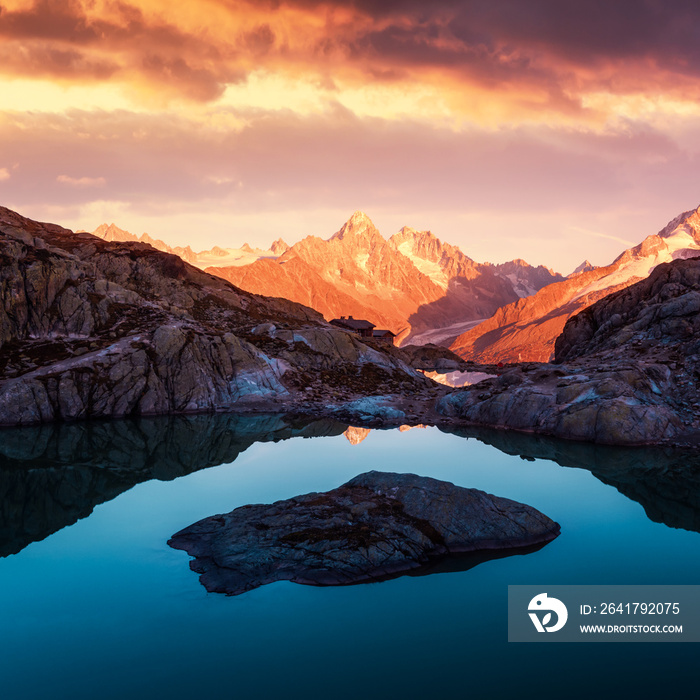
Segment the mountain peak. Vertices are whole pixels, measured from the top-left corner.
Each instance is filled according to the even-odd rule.
[[[414,228],[407,226],[403,226],[393,238],[404,241],[410,239],[425,241],[428,240],[440,240],[429,230],[420,231]]]
[[[596,269],[596,267],[586,259],[578,266],[575,269],[570,276],[572,276],[584,272],[590,271]]]
[[[362,224],[370,225],[374,225],[369,218],[364,212],[360,210],[356,210],[349,219],[347,223],[355,225],[364,225]]]
[[[274,254],[278,255],[282,255],[291,248],[282,238],[278,238],[278,239],[274,241],[270,247],[270,249]]]
[[[138,237],[135,235],[118,227],[113,223],[109,224],[103,223],[94,230],[92,234],[106,241],[114,241],[118,242],[133,241],[138,241]]]
[[[358,210],[354,212],[350,218],[337,233],[332,236],[330,240],[336,239],[341,240],[349,236],[359,236],[364,234],[375,235],[379,235],[378,231],[368,216],[363,212]]]

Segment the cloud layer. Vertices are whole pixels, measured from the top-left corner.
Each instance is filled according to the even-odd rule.
[[[157,225],[159,216],[171,226],[175,213],[235,216],[266,233],[302,212],[382,212],[392,223],[405,212],[442,225],[445,239],[467,238],[461,227],[499,221],[499,235],[515,242],[514,256],[528,257],[530,241],[539,254],[560,235],[612,253],[610,246],[651,233],[681,210],[697,205],[694,181],[700,146],[700,45],[696,39],[700,6],[686,0],[633,0],[574,2],[566,0],[454,0],[314,1],[182,0],[0,0],[0,87],[8,98],[0,115],[0,196],[4,203],[43,212],[60,212],[85,226],[85,212],[114,210]],[[325,230],[307,232],[328,235],[343,222],[317,216]],[[637,233],[631,229],[646,218],[650,225]],[[503,253],[496,242],[491,260]]]
[[[444,82],[445,96],[459,106],[458,85],[489,93],[493,99],[516,104],[522,109],[544,109],[563,114],[585,111],[585,95],[602,91],[623,95],[654,90],[691,99],[697,97],[700,53],[695,30],[700,20],[700,5],[687,1],[629,0],[576,2],[557,0],[472,0],[425,2],[250,2],[230,0],[190,0],[173,5],[159,0],[135,3],[128,0],[5,0],[0,6],[0,37],[3,41],[0,69],[7,76],[42,76],[65,82],[115,80],[153,94],[206,102],[218,99],[229,85],[244,81],[252,71],[265,70],[293,75],[312,75],[327,86]]]

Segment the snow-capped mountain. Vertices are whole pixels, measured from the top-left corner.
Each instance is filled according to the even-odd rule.
[[[581,264],[576,267],[573,272],[568,275],[568,277],[572,277],[581,273],[590,271],[596,269],[597,266],[594,265],[587,260],[584,260]]]
[[[648,236],[640,244],[625,251],[608,266],[586,269],[586,264],[563,281],[549,285],[532,296],[501,308],[490,318],[459,336],[451,346],[452,350],[464,358],[486,362],[547,361],[553,353],[555,339],[561,332],[567,319],[608,294],[628,286],[646,277],[659,264],[682,258],[700,256],[700,208],[679,215],[657,234]]]
[[[190,246],[175,248],[146,234],[138,237],[111,224],[98,227],[93,233],[106,241],[143,241],[162,251],[177,254],[191,264],[226,279],[249,292],[285,298],[312,307],[329,319],[343,315],[368,319],[378,327],[390,329],[402,339],[408,338],[412,342],[443,342],[455,338],[465,329],[492,315],[497,309],[564,277],[544,267],[534,267],[519,259],[499,265],[475,262],[455,246],[443,242],[430,232],[404,227],[387,241],[365,213],[357,211],[330,239],[309,236],[290,247],[280,237],[266,251],[245,244],[239,248],[215,248],[195,253]]]
[[[219,266],[208,268],[208,272],[221,276],[248,291],[268,295],[281,296],[311,306],[330,318],[346,314],[368,319],[378,326],[388,328],[410,342],[433,340],[432,334],[455,338],[469,324],[489,316],[500,306],[544,285],[563,278],[544,268],[534,268],[521,261],[513,261],[500,266],[476,263],[456,247],[440,241],[433,233],[406,227],[386,241],[366,214],[356,211],[339,231],[328,239],[308,235],[275,260],[259,260],[247,266],[231,267]]]
[[[139,237],[112,224],[102,224],[91,233],[104,240],[121,242],[130,241],[146,243],[161,251],[176,254],[187,262],[201,269],[213,266],[233,266],[248,265],[262,258],[274,258],[284,253],[289,247],[281,238],[277,239],[268,250],[253,248],[246,243],[240,248],[223,248],[216,246],[209,250],[194,252],[191,246],[181,247],[171,247],[162,240],[153,238],[145,232]]]

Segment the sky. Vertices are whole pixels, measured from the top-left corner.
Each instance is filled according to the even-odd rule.
[[[700,4],[692,0],[355,0],[328,3],[311,0],[0,0],[0,203],[36,219],[92,231],[104,221],[138,234],[146,232],[173,245],[239,247],[244,242],[264,248],[280,236],[290,244],[309,234],[329,238],[355,210],[365,211],[387,238],[404,225],[429,230],[479,261],[501,262],[517,257],[567,273],[584,259],[602,265],[700,202],[697,173],[700,154]]]

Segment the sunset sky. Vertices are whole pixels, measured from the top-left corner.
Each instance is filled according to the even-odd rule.
[[[499,262],[518,257],[568,273],[585,258],[602,265],[679,214],[700,204],[700,4],[690,0],[436,0],[319,2],[212,0],[0,0],[0,203],[31,217],[89,230],[106,221],[139,234],[145,231],[174,245],[239,247],[244,241],[264,247],[280,235],[290,244],[308,234],[330,237],[357,208],[367,212],[386,238],[404,225],[431,230],[479,261]]]

